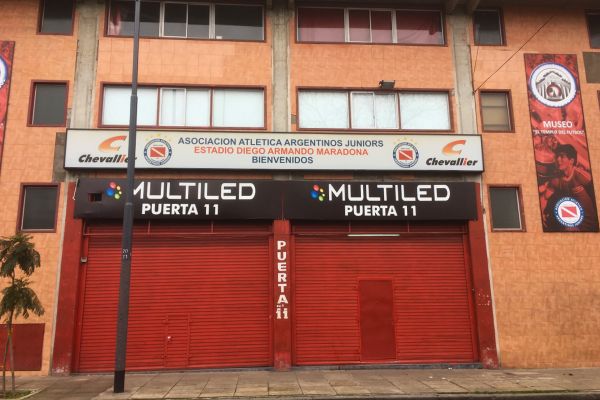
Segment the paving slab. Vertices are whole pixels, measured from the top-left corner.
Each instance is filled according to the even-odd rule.
[[[31,377],[17,378],[18,388],[42,389],[31,400],[111,400],[188,399],[211,398],[224,400],[245,398],[257,400],[272,398],[287,400],[305,400],[310,398],[348,400],[364,398],[397,400],[409,397],[444,398],[503,398],[528,396],[539,400],[569,398],[600,398],[600,368],[516,370],[450,369],[380,369],[373,368],[365,370],[339,370],[299,369],[286,372],[277,372],[265,370],[207,371],[155,373],[129,373],[126,378],[126,393],[116,394],[112,392],[112,375],[107,374],[91,375],[77,375],[66,377]]]

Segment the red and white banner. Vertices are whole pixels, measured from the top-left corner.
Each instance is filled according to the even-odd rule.
[[[598,232],[598,219],[580,90],[576,55],[525,54],[525,64],[528,87],[528,94],[541,212],[544,232]]]
[[[13,53],[14,55],[14,42],[6,41],[0,41],[0,162],[2,159],[2,153],[4,141],[9,92],[11,76]]]

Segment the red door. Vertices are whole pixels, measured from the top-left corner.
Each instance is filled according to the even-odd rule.
[[[465,226],[461,224],[431,225],[395,225],[341,224],[298,224],[294,226],[295,262],[294,266],[295,300],[294,316],[295,338],[294,362],[299,365],[332,364],[349,364],[365,362],[426,363],[468,363],[478,360],[471,297],[470,270],[468,263]],[[360,286],[371,281],[383,282],[379,288]]]
[[[268,366],[272,364],[270,312],[270,226],[265,224],[241,225],[154,225],[136,227],[133,245],[127,361],[127,370],[150,370],[178,368]],[[80,372],[111,371],[114,367],[114,357],[120,262],[120,225],[92,225],[87,228],[87,263],[83,264],[76,363],[74,370]]]

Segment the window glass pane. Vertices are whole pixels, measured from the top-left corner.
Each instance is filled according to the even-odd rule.
[[[349,38],[351,42],[371,42],[370,31],[370,14],[369,10],[349,10]]]
[[[368,92],[361,93],[355,91],[352,95],[352,106],[351,110],[352,120],[352,129],[397,129],[396,94],[376,94]]]
[[[483,130],[507,131],[511,131],[510,117],[507,94],[505,93],[482,93],[480,98],[481,100]]]
[[[22,208],[22,214],[21,229],[26,230],[53,230],[55,227],[57,204],[57,187],[25,187]]]
[[[135,3],[130,1],[112,1],[108,26],[108,35],[131,36],[135,35],[134,34]],[[141,2],[140,15],[140,36],[159,37],[160,3],[150,2]]]
[[[160,36],[159,35],[160,5],[161,3],[147,2],[141,2],[140,17],[140,36],[156,37]]]
[[[371,34],[373,43],[392,43],[392,15],[391,11],[371,11]]]
[[[304,42],[345,42],[344,27],[344,9],[312,8],[298,8],[298,40]]]
[[[587,19],[590,38],[590,46],[593,48],[600,48],[600,13],[587,13]]]
[[[375,123],[377,129],[398,129],[397,116],[396,94],[375,94]]]
[[[209,38],[209,5],[188,5],[188,24],[187,33],[188,37],[193,38]]]
[[[65,112],[67,92],[66,88],[66,84],[58,84],[36,83],[34,91],[34,100],[32,120],[32,125],[65,125]]]
[[[187,4],[169,3],[165,3],[164,8],[164,28],[163,32],[164,36],[186,37],[187,9]]]
[[[186,126],[210,126],[210,90],[194,89],[196,90],[187,90],[186,119]]]
[[[402,10],[396,12],[397,36],[397,42],[401,44],[437,44],[439,45],[444,43],[442,32],[441,13],[437,11],[428,11]]]
[[[299,116],[299,126],[302,128],[349,128],[348,94],[343,92],[331,92],[321,91],[317,92],[305,91],[301,91],[299,94],[298,112]]]
[[[215,89],[213,93],[213,126],[218,127],[249,127],[260,128],[264,127],[264,95],[262,90]]]
[[[375,122],[375,115],[374,93],[351,93],[352,105],[352,129],[373,129],[376,127]]]
[[[61,34],[71,34],[72,30],[73,0],[43,0],[43,11],[40,29],[40,32],[44,33]]]
[[[479,10],[474,12],[473,16],[475,28],[475,43],[482,45],[502,45],[502,36],[499,11],[493,10]]]
[[[129,125],[129,118],[131,87],[105,87],[103,101],[102,123],[105,125]],[[138,125],[156,125],[157,103],[157,88],[138,88]]]
[[[492,224],[494,229],[514,229],[518,230],[522,229],[521,222],[520,209],[518,197],[518,188],[490,188],[489,190],[492,216]]]
[[[161,89],[160,125],[169,126],[184,126],[185,124],[186,107],[185,103],[186,97],[186,93],[185,89]]]
[[[433,130],[446,130],[450,129],[450,119],[447,93],[400,93],[400,117],[402,129],[417,129],[422,130],[426,129]]]
[[[222,39],[247,40],[263,40],[263,12],[262,7],[256,6],[222,5],[215,5],[215,39]]]
[[[112,1],[110,8],[110,14],[108,24],[108,35],[123,36],[133,36],[134,32],[134,8],[135,4],[133,2],[121,1]]]

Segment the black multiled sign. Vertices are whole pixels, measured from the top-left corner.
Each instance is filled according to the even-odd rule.
[[[328,182],[321,181],[314,182],[297,182],[286,187],[283,215],[288,219],[341,220],[465,220],[477,218],[475,188],[474,183],[462,182]]]
[[[209,180],[165,180],[150,179],[146,180],[136,180],[134,187],[134,218],[139,219],[281,219],[281,202],[279,182],[267,181]],[[76,194],[75,218],[122,218],[125,200],[124,191],[125,179],[84,179],[79,181]]]

